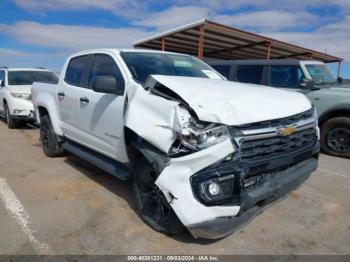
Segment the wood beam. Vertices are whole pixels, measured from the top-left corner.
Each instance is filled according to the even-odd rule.
[[[291,58],[295,57],[304,56],[309,56],[313,54],[309,52],[305,52],[303,53],[297,53],[289,55],[277,57],[275,58],[278,59]]]
[[[207,53],[204,55],[209,56],[215,54],[224,52],[235,51],[239,50],[256,46],[262,45],[266,45],[267,42],[266,41],[262,41],[260,42],[252,43],[238,46],[230,47],[231,48],[226,48],[219,50]]]

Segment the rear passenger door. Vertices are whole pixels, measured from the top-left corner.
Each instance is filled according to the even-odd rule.
[[[60,116],[61,122],[61,126],[66,136],[71,139],[78,142],[83,142],[82,132],[81,131],[80,108],[80,89],[88,87],[88,80],[89,74],[93,59],[93,55],[84,55],[75,57],[70,60],[67,66],[64,80],[58,86],[57,99],[59,107]]]
[[[80,89],[80,105],[81,124],[83,135],[84,143],[95,150],[116,160],[123,161],[122,156],[119,151],[119,145],[122,140],[124,125],[124,117],[123,113],[124,105],[124,95],[118,96],[116,94],[98,93],[92,90],[93,81],[98,76],[111,76],[115,77],[117,84],[125,88],[125,81],[121,71],[115,59],[111,55],[107,54],[95,54],[88,81],[88,87]]]

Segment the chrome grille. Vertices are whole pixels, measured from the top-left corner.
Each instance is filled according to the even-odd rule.
[[[292,124],[300,121],[303,120],[312,118],[314,113],[314,107],[309,110],[289,117],[278,119],[265,121],[254,123],[239,126],[238,128],[242,131],[248,130],[259,129],[275,127],[278,127]]]

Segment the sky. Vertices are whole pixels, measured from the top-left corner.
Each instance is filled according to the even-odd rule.
[[[299,45],[344,58],[344,62],[341,68],[341,75],[346,78],[350,78],[350,0],[226,0],[84,0],[0,0],[0,65],[13,66],[42,66],[59,71],[68,55],[77,51],[94,48],[120,48],[131,47],[132,42],[159,32],[206,18],[213,21]],[[329,66],[335,74],[338,66],[333,64]]]

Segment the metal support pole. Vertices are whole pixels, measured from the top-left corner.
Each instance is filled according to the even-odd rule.
[[[339,79],[340,75],[341,63],[341,62],[340,60],[338,63],[338,69],[337,76]]]
[[[162,38],[161,41],[161,51],[165,51],[165,38]]]
[[[269,60],[271,57],[271,43],[270,41],[267,45],[267,59]]]
[[[199,32],[200,32],[199,36],[198,45],[198,58],[202,60],[203,58],[203,53],[204,37],[204,25],[201,25],[200,28]]]

